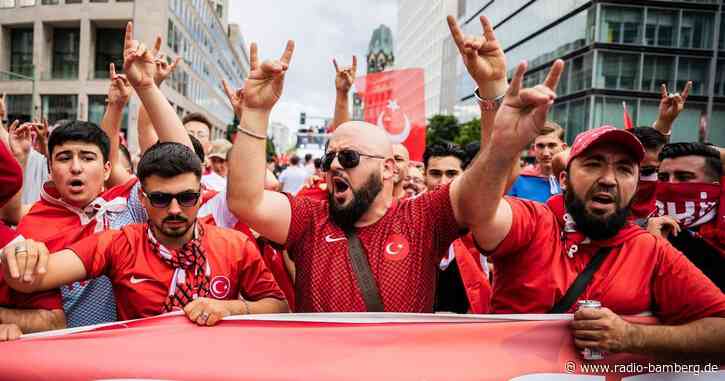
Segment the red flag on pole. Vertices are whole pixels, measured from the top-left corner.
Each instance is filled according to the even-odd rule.
[[[635,127],[632,120],[628,112],[627,106],[625,101],[622,102],[623,108],[623,114],[624,126],[626,130],[629,130]]]

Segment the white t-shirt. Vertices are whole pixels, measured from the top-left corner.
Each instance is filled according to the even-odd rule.
[[[204,175],[202,176],[201,183],[207,188],[219,192],[226,191],[227,179],[212,171],[210,174]]]
[[[39,200],[42,187],[44,183],[48,181],[49,175],[48,163],[45,156],[33,149],[31,149],[29,153],[25,169],[23,175],[23,186],[21,198],[22,205],[32,204]]]
[[[294,195],[296,195],[300,189],[304,186],[306,179],[311,175],[304,167],[298,166],[288,166],[280,175],[279,180],[282,185],[282,191]]]

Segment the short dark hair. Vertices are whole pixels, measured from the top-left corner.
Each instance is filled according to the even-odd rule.
[[[467,157],[465,162],[462,169],[466,169],[473,161],[478,154],[480,150],[480,142],[476,141],[469,143],[464,147],[464,151],[466,152]]]
[[[211,133],[212,129],[212,124],[207,117],[200,113],[190,113],[185,116],[184,116],[182,120],[182,124],[185,125],[190,122],[198,122],[203,124],[206,125],[210,133]]]
[[[560,141],[565,142],[565,131],[563,127],[557,123],[552,121],[546,121],[544,126],[548,128],[547,132],[543,133],[537,136],[542,136],[546,135],[555,134],[555,135]]]
[[[143,154],[138,165],[137,172],[137,176],[142,183],[150,176],[159,176],[163,178],[170,178],[187,173],[193,173],[196,177],[200,179],[202,174],[201,162],[195,153],[187,146],[179,143],[171,142],[158,142],[152,146]]]
[[[190,135],[188,135],[191,141],[193,148],[194,151],[198,157],[201,162],[203,163],[205,159],[205,155],[203,146],[201,142],[194,136],[189,134]]]
[[[306,154],[304,158],[306,163],[307,162],[308,162],[312,160],[313,156],[311,153],[307,153],[309,154]]]
[[[631,128],[630,132],[635,135],[644,147],[645,149],[650,150],[657,150],[663,147],[667,142],[666,137],[654,128],[647,126],[640,126],[640,127]]]
[[[700,156],[705,158],[705,175],[709,177],[713,181],[717,181],[722,177],[723,173],[722,163],[719,151],[712,147],[702,143],[696,142],[689,143],[671,143],[665,145],[659,155],[659,160],[672,159],[685,156]]]
[[[315,158],[313,162],[315,168],[319,170],[322,166],[322,159],[320,158]]]
[[[290,165],[295,166],[299,165],[300,159],[297,155],[294,155],[290,157],[289,161]]]
[[[423,157],[424,165],[426,169],[428,166],[429,159],[433,157],[443,157],[452,156],[458,158],[461,162],[462,169],[467,157],[466,153],[459,145],[452,143],[437,143],[426,147]]]
[[[98,147],[102,154],[104,162],[109,162],[110,141],[106,133],[94,123],[90,122],[76,120],[54,129],[48,140],[48,149],[49,161],[52,161],[53,153],[54,148],[67,142],[74,141],[92,144]]]

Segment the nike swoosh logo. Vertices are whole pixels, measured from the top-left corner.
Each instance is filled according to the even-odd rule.
[[[332,235],[328,235],[326,236],[325,237],[325,241],[329,243],[345,240],[348,238],[344,237],[333,238]]]
[[[141,283],[145,281],[149,281],[152,279],[144,278],[137,278],[134,276],[133,275],[130,279],[130,283],[134,285],[137,284]]]

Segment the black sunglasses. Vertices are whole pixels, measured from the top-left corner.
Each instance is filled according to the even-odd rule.
[[[180,206],[187,207],[192,207],[197,203],[201,194],[200,192],[185,191],[175,194],[160,192],[143,193],[149,200],[152,206],[156,208],[164,208],[168,207],[173,199],[176,199]]]
[[[360,157],[364,157],[382,159],[386,159],[381,156],[364,154],[350,149],[345,149],[338,151],[327,151],[322,158],[322,167],[324,171],[329,171],[336,156],[340,164],[343,168],[348,169],[354,168],[359,165]]]

